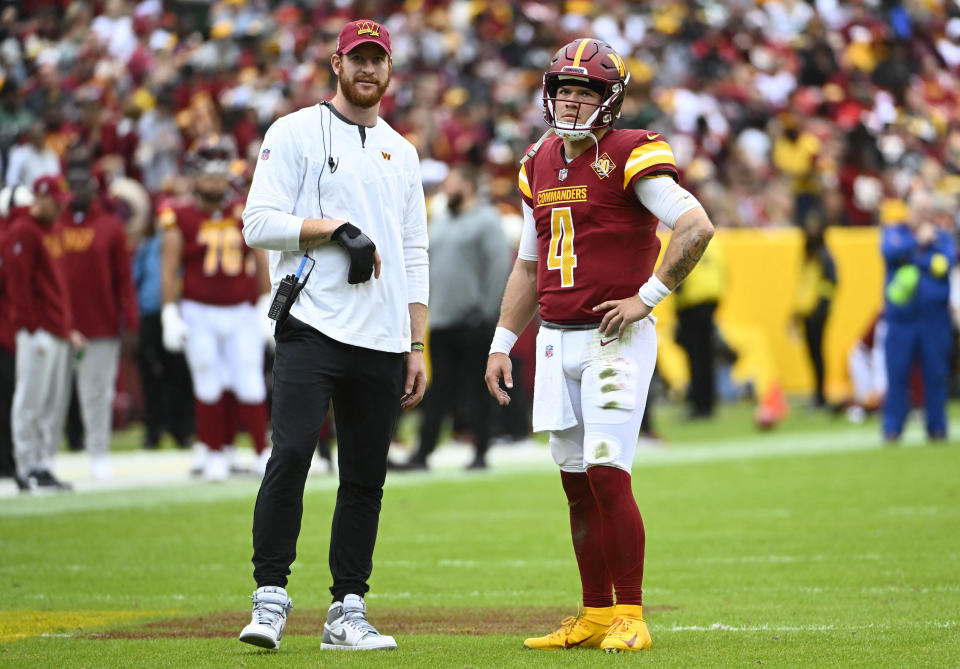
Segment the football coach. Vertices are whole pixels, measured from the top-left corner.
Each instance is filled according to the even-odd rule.
[[[396,648],[394,638],[379,633],[367,620],[363,596],[367,593],[386,471],[387,453],[400,409],[418,405],[426,388],[423,347],[428,297],[428,266],[426,213],[417,151],[377,114],[388,85],[392,66],[390,38],[385,28],[371,20],[349,21],[340,32],[331,62],[338,86],[332,100],[299,110],[275,121],[265,135],[243,216],[243,234],[249,246],[267,249],[274,297],[270,315],[276,317],[276,355],[273,373],[273,448],[256,502],[253,523],[254,569],[253,620],[241,633],[239,640],[266,648],[278,648],[291,602],[285,589],[301,526],[304,486],[321,427],[332,399],[338,440],[339,483],[329,546],[332,600],[322,639],[324,649],[366,650]]]

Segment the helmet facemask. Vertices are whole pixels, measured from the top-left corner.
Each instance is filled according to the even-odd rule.
[[[619,108],[622,102],[623,85],[619,82],[610,82],[583,76],[558,75],[549,73],[544,76],[544,94],[543,101],[545,118],[558,136],[575,141],[585,139],[592,131],[612,125],[619,116]],[[564,85],[585,87],[597,92],[602,96],[599,103],[583,101],[563,100],[565,103],[578,105],[577,119],[583,106],[594,107],[593,113],[582,123],[560,121],[556,114],[557,91]]]

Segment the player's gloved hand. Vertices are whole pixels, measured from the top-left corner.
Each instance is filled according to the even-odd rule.
[[[376,248],[372,240],[351,223],[347,222],[338,227],[331,235],[331,239],[340,245],[348,254],[350,258],[350,265],[348,275],[348,283],[353,284],[361,283],[370,279],[373,272],[376,259]]]
[[[267,345],[272,351],[275,347],[274,330],[274,322],[267,316],[272,300],[270,292],[260,295],[255,306],[256,316],[261,335]]]
[[[183,352],[189,329],[188,325],[183,321],[179,311],[178,305],[174,303],[169,303],[164,305],[161,313],[162,335],[164,348],[171,352]]]

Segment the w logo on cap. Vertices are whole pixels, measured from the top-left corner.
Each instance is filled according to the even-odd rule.
[[[357,29],[357,36],[366,35],[370,35],[374,37],[380,37],[380,26],[376,23],[372,21],[364,21],[356,21]]]

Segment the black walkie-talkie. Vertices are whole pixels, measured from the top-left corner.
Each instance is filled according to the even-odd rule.
[[[291,297],[295,291],[298,283],[297,277],[293,274],[289,274],[282,279],[267,314],[269,318],[278,322],[282,321],[281,316],[285,316],[288,313],[293,301]]]
[[[315,261],[304,253],[296,274],[288,274],[281,281],[268,311],[268,317],[276,321],[279,326],[284,322],[293,304],[304,287],[315,265]],[[301,274],[308,259],[312,263],[306,277],[300,280]]]

